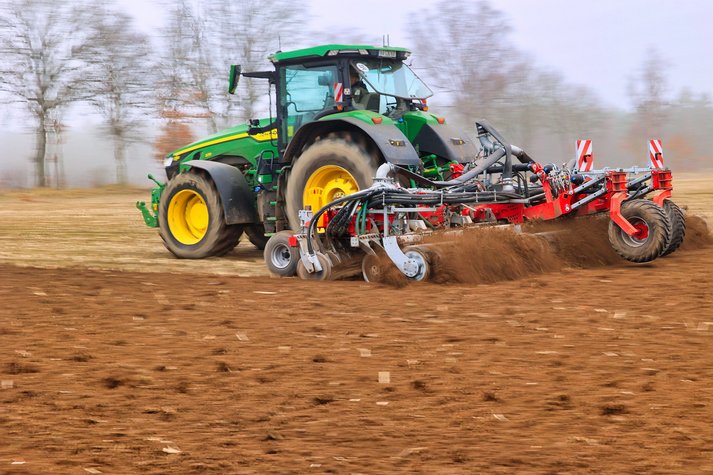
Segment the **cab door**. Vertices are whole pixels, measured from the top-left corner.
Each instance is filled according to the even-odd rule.
[[[280,82],[283,86],[280,92],[280,103],[284,118],[281,122],[280,136],[284,138],[284,145],[286,146],[301,126],[314,120],[315,116],[324,111],[333,109],[335,105],[334,91],[338,78],[338,70],[336,64],[306,66],[302,64],[280,67]]]

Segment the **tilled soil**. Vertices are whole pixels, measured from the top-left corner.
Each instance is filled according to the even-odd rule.
[[[684,250],[645,266],[619,264],[589,269],[571,269],[492,284],[409,285],[398,289],[359,282],[314,283],[295,280],[59,268],[54,270],[0,265],[0,473],[530,473],[713,473],[713,299],[711,295],[712,248]]]
[[[132,203],[146,192],[106,191],[0,193],[0,465],[0,474],[324,473],[713,473],[713,296],[713,252],[702,221],[693,220],[683,249],[664,259],[638,266],[624,263],[602,242],[603,233],[582,227],[552,241],[556,253],[524,240],[470,242],[441,256],[451,271],[439,275],[440,284],[376,285],[360,282],[315,282],[267,278],[259,251],[244,242],[226,258],[191,261],[172,259],[153,230],[144,227]],[[699,177],[677,182],[676,199],[694,213],[712,218],[710,181]]]

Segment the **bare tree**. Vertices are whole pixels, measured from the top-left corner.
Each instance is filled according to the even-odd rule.
[[[163,48],[159,58],[154,68],[157,72],[157,76],[155,104],[160,117],[163,121],[160,132],[154,144],[156,152],[154,158],[161,162],[167,154],[179,146],[184,145],[193,139],[193,133],[190,126],[191,119],[208,117],[201,105],[204,95],[194,79],[192,71],[194,44],[193,34],[195,15],[187,0],[179,0],[168,7],[167,25],[161,33]]]
[[[174,7],[165,37],[169,48],[181,48],[180,54],[170,58],[176,62],[170,66],[184,71],[195,93],[191,95],[192,106],[199,109],[207,120],[209,131],[214,132],[239,118],[243,120],[254,117],[260,104],[261,96],[268,91],[266,82],[251,80],[242,81],[236,97],[229,97],[227,90],[228,69],[230,64],[241,64],[245,70],[270,68],[267,56],[278,49],[282,38],[287,46],[296,40],[299,29],[300,11],[288,0],[273,0],[268,9],[261,0],[244,0],[240,2],[205,2],[192,9],[186,0],[182,0]]]
[[[95,34],[92,44],[93,54],[87,60],[92,63],[94,80],[91,84],[92,96],[89,101],[103,117],[106,125],[106,129],[114,142],[114,153],[117,183],[126,185],[127,179],[126,151],[128,143],[142,140],[137,133],[151,107],[150,93],[153,80],[150,61],[150,47],[148,38],[135,30],[132,18],[128,15],[109,8],[104,11],[94,24]]]
[[[87,16],[89,11],[76,3],[72,4],[47,0],[27,0],[23,2],[1,2],[0,8],[0,90],[12,96],[14,101],[24,104],[33,119],[36,137],[36,152],[34,159],[36,185],[42,187],[48,186],[46,170],[47,140],[50,129],[50,118],[60,121],[62,113],[71,102],[87,98],[84,88],[86,67],[82,59],[91,33]]]
[[[631,78],[629,86],[629,94],[636,116],[637,123],[636,128],[645,135],[644,139],[659,137],[664,133],[664,125],[668,112],[669,102],[667,98],[668,90],[668,82],[665,76],[664,60],[656,48],[649,48],[642,64],[636,74]]]
[[[444,85],[442,92],[450,93],[456,111],[464,117],[487,117],[497,123],[502,105],[508,101],[508,92],[513,89],[512,85],[523,77],[520,71],[522,56],[507,39],[511,28],[505,15],[485,0],[464,3],[441,0],[433,6],[430,12],[414,15],[409,21],[411,36],[414,46],[414,61],[421,67],[425,67],[427,75],[437,84]],[[424,17],[430,18],[428,22],[420,21]]]

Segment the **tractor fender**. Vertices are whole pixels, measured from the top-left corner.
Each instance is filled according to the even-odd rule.
[[[203,170],[208,174],[215,185],[222,201],[226,224],[243,224],[259,222],[255,204],[255,196],[240,170],[232,166],[222,163],[204,160],[191,160],[182,164],[195,168]]]
[[[416,136],[413,142],[414,146],[418,146],[421,153],[425,153],[434,154],[459,163],[465,163],[473,161],[476,158],[478,151],[474,142],[462,132],[446,124],[431,124],[425,123]]]
[[[368,124],[358,119],[350,117],[333,119],[327,118],[309,123],[300,128],[290,142],[284,154],[287,161],[291,161],[299,155],[306,144],[310,143],[315,136],[331,132],[344,131],[362,132],[378,149],[386,162],[402,166],[421,166],[421,161],[416,150],[402,131],[392,124]]]

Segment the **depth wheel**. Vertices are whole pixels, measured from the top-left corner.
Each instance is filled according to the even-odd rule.
[[[417,246],[412,246],[404,249],[404,253],[406,257],[415,261],[418,267],[417,270],[413,276],[405,275],[411,280],[419,282],[427,281],[431,277],[432,269],[429,251]]]
[[[325,255],[317,251],[316,255],[322,268],[321,271],[309,273],[300,259],[297,265],[297,274],[301,279],[310,280],[316,280],[321,281],[330,280],[332,273],[332,263]]]
[[[637,199],[623,203],[620,213],[637,229],[637,233],[631,237],[614,222],[610,220],[608,233],[610,243],[615,251],[626,260],[639,263],[649,262],[661,255],[668,246],[671,233],[671,225],[663,208],[651,201],[642,199]]]
[[[225,254],[235,247],[243,230],[243,225],[227,225],[225,221],[222,202],[212,180],[199,173],[189,172],[176,175],[165,187],[159,205],[159,233],[167,249],[179,258],[196,259]]]
[[[671,231],[669,237],[669,243],[661,255],[662,257],[670,254],[677,250],[680,247],[684,240],[686,230],[685,217],[683,210],[675,203],[672,200],[666,199],[663,204],[663,208],[671,225]]]
[[[296,162],[288,178],[286,193],[286,213],[291,229],[300,229],[299,211],[309,206],[315,212],[335,199],[354,193],[371,185],[381,158],[370,155],[363,147],[345,138],[329,138],[315,142],[304,151]]]
[[[292,231],[286,230],[277,233],[270,237],[265,246],[264,253],[264,260],[269,271],[276,276],[285,277],[291,277],[295,275],[297,271],[297,266],[300,260],[299,249],[289,245],[289,238],[293,235]]]
[[[375,283],[383,283],[385,276],[385,267],[383,261],[384,256],[377,254],[366,254],[362,261],[362,274],[365,281]]]

